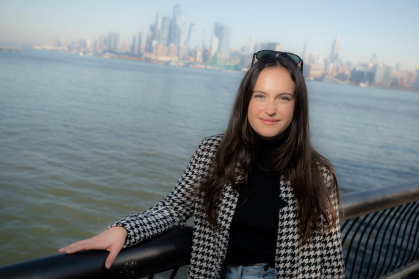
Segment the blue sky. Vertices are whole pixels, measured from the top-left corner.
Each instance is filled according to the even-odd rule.
[[[419,64],[419,55],[417,50],[419,45],[419,0],[386,1],[283,1],[273,0],[251,1],[227,1],[157,0],[153,1],[133,0],[110,1],[106,0],[99,1],[61,0],[57,1],[47,0],[30,1],[26,0],[0,0],[0,44],[46,43],[51,44],[55,38],[64,38],[68,40],[87,39],[95,39],[112,31],[120,32],[120,41],[131,42],[132,36],[140,31],[147,33],[150,24],[154,24],[156,11],[171,17],[174,5],[181,4],[188,30],[190,22],[199,26],[198,44],[202,42],[202,32],[206,30],[205,43],[209,43],[215,20],[232,27],[232,47],[236,48],[248,44],[251,35],[255,42],[279,42],[282,50],[301,54],[305,40],[309,39],[309,50],[327,58],[336,35],[340,34],[341,48],[341,57],[344,61],[349,60],[354,64],[360,61],[368,61],[375,52],[379,62],[383,62],[392,67],[399,62],[402,69],[415,70]]]

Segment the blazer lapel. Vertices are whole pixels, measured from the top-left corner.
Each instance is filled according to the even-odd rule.
[[[217,276],[220,276],[221,269],[226,255],[228,245],[230,229],[236,207],[238,200],[238,195],[237,191],[234,191],[229,182],[224,189],[221,196],[220,203],[218,207],[218,222],[220,230],[216,234],[214,245],[214,252],[217,256],[218,261],[217,261],[215,269],[218,273]]]
[[[291,185],[289,180],[282,176],[281,175],[280,184],[280,196],[288,205],[280,209],[279,214],[279,222],[277,243],[276,256],[276,270],[277,278],[298,278],[300,273],[300,262],[299,264],[300,250],[299,223],[297,216],[297,201],[293,193]]]

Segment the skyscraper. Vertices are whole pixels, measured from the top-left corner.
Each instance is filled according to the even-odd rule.
[[[186,32],[187,34],[186,27],[186,19],[182,18],[182,22],[183,26],[182,24],[181,35],[181,44],[185,44],[186,46]]]
[[[339,59],[340,45],[339,35],[337,35],[337,37],[334,42],[332,46],[332,47],[329,59],[332,62],[334,62],[338,60]]]
[[[176,52],[178,53],[180,44],[181,44],[181,31],[182,21],[181,16],[182,10],[181,12],[181,7],[178,3],[178,5],[174,6],[172,23],[171,26],[171,31],[169,37],[170,37],[169,41],[174,44],[177,50]]]
[[[168,17],[164,16],[162,19],[161,36],[162,39],[161,43],[164,47],[168,47],[170,44],[169,37],[171,25],[171,19]]]
[[[301,57],[303,60],[308,62],[308,39],[306,39],[303,49],[303,51]]]
[[[137,53],[139,56],[142,52],[142,43],[143,39],[142,36],[142,32],[139,32],[138,37],[138,49]]]
[[[253,54],[254,50],[254,47],[253,36],[251,36],[250,39],[249,43],[248,52],[251,54]]]
[[[414,84],[414,88],[417,89],[419,89],[419,65],[416,71],[416,79]]]
[[[110,51],[114,52],[118,52],[119,44],[119,34],[115,32],[110,32],[108,33],[107,46],[107,50]]]
[[[229,58],[230,46],[231,31],[230,27],[224,25],[220,22],[215,22],[214,27],[214,34],[217,38],[218,36],[219,42],[218,51],[220,51],[224,53],[224,58]]]
[[[152,32],[148,32],[147,34],[147,38],[146,42],[145,49],[144,51],[146,52],[153,53],[153,34]]]
[[[210,50],[211,48],[210,56],[213,57],[218,50],[219,41],[218,37],[214,34],[213,33],[211,40],[211,46]]]
[[[220,22],[215,22],[214,27],[214,32],[213,32],[215,36],[217,36],[219,39],[221,36],[221,31],[223,24]]]
[[[153,32],[153,40],[157,40],[159,44],[161,44],[162,38],[161,30],[162,26],[162,17],[160,13],[157,13],[156,16],[156,21],[154,25],[154,30],[150,32]]]
[[[378,63],[376,66],[375,71],[374,82],[378,84],[388,84],[391,82],[392,68],[382,63]]]
[[[187,42],[187,46],[188,50],[194,50],[196,48],[197,32],[197,27],[196,25],[191,23],[190,25],[188,37]]]
[[[136,36],[133,36],[131,50],[131,54],[133,55],[137,55],[136,39]]]
[[[161,13],[157,13],[156,15],[156,19],[155,26],[156,30],[160,30],[162,26],[162,18]]]
[[[256,52],[262,50],[262,43],[260,42],[256,43],[255,46],[254,51]]]
[[[205,27],[203,31],[202,44],[202,50],[205,50]]]
[[[269,43],[262,43],[262,49],[267,50],[281,51],[280,50],[280,45],[279,43],[271,42]]]

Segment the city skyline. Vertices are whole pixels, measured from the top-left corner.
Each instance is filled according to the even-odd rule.
[[[340,58],[353,64],[369,61],[375,55],[378,61],[393,67],[399,62],[400,69],[411,70],[417,69],[419,57],[414,48],[419,43],[419,39],[413,35],[419,20],[414,16],[419,7],[418,1],[404,1],[403,5],[388,1],[371,3],[356,1],[350,3],[319,2],[315,5],[307,1],[292,4],[267,1],[262,2],[256,7],[251,7],[237,1],[202,3],[196,3],[192,1],[160,1],[155,3],[128,1],[119,2],[105,1],[91,1],[78,5],[78,1],[56,3],[42,0],[35,3],[24,1],[6,2],[0,3],[0,44],[14,43],[19,44],[52,44],[54,40],[64,38],[68,40],[89,39],[94,40],[113,30],[120,35],[119,42],[132,43],[132,37],[140,32],[146,35],[150,24],[156,21],[156,13],[160,13],[162,17],[173,17],[173,8],[179,3],[181,7],[180,14],[182,29],[188,29],[192,22],[196,27],[196,44],[210,45],[215,22],[221,22],[231,30],[231,40],[230,47],[234,49],[249,45],[249,41],[252,36],[254,42],[277,42],[281,44],[281,50],[293,52],[303,57],[304,44],[308,41],[308,53],[314,52],[324,58],[328,58],[331,52],[330,47],[339,34],[341,43]],[[189,30],[184,30],[181,40],[186,40]],[[277,15],[271,15],[274,9],[278,9]]]

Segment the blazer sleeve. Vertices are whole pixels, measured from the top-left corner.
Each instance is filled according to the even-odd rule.
[[[127,230],[128,234],[124,248],[132,246],[144,240],[151,238],[168,230],[186,225],[186,221],[193,215],[194,211],[196,198],[192,196],[196,183],[197,178],[203,175],[202,170],[209,164],[208,151],[208,138],[205,138],[201,143],[191,158],[185,171],[169,194],[164,197],[162,201],[158,202],[156,205],[141,213],[129,215],[117,221],[108,227],[121,226]]]
[[[330,172],[324,167],[322,167],[322,171],[329,191],[332,203],[337,213],[337,218],[336,222],[335,227],[330,230],[325,232],[323,236],[322,266],[322,278],[345,278],[345,267],[343,259],[343,255],[341,239],[341,235],[339,217],[339,211],[338,207],[339,203],[337,193],[337,187],[335,182]]]

